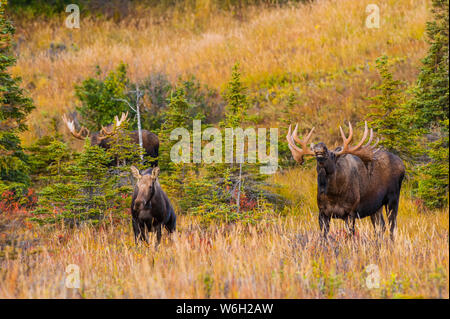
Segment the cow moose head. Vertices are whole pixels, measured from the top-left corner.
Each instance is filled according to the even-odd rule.
[[[83,140],[88,137],[90,137],[91,145],[96,145],[108,149],[106,141],[110,136],[114,134],[115,128],[120,127],[124,121],[127,121],[128,113],[122,113],[120,120],[116,115],[114,119],[116,121],[106,126],[102,126],[101,130],[97,132],[91,134],[87,128],[83,126],[77,131],[75,125],[74,120],[69,120],[64,114],[62,117],[63,122],[65,123],[70,132],[75,138]]]
[[[160,171],[159,167],[154,167],[151,172],[151,174],[147,174],[141,175],[139,171],[135,166],[131,166],[131,171],[133,176],[137,181],[135,191],[137,195],[134,201],[134,205],[133,209],[137,211],[144,209],[144,207],[151,205],[151,200],[155,192],[155,181],[156,181]]]

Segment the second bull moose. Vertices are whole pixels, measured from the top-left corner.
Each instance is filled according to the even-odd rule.
[[[115,122],[108,125],[105,128],[103,125],[100,131],[92,133],[84,126],[77,130],[75,126],[75,120],[69,120],[64,114],[62,118],[67,127],[72,135],[76,138],[84,140],[85,138],[89,137],[91,141],[91,145],[97,145],[107,150],[110,146],[110,138],[114,133],[114,129],[120,126],[124,121],[127,121],[128,113],[122,113],[120,120],[116,115],[115,118]],[[145,151],[145,155],[154,158],[158,158],[159,148],[159,140],[157,135],[146,130],[142,130],[142,145]],[[138,131],[133,131],[129,133],[132,140],[135,144],[139,143]],[[158,165],[157,160],[153,160],[150,165],[154,167]]]
[[[379,229],[384,232],[385,226],[382,211],[384,206],[389,223],[391,239],[394,239],[394,234],[398,210],[401,185],[405,174],[405,166],[399,157],[387,151],[375,147],[378,142],[372,145],[373,132],[371,128],[368,142],[363,145],[369,134],[366,121],[363,137],[356,146],[349,146],[353,136],[352,124],[349,122],[349,134],[347,138],[340,126],[340,130],[344,145],[333,150],[329,150],[324,143],[311,144],[309,149],[307,145],[315,128],[302,140],[297,137],[298,124],[292,133],[290,125],[287,137],[288,145],[295,160],[301,164],[305,155],[315,156],[317,162],[318,184],[317,200],[319,211],[319,226],[325,238],[329,230],[330,218],[339,218],[345,220],[347,226],[354,235],[355,228],[355,219],[370,216],[375,230]],[[295,142],[301,144],[299,148]]]

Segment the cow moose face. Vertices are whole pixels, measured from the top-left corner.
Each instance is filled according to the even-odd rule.
[[[150,202],[154,194],[155,190],[155,181],[156,181],[160,171],[159,167],[152,168],[151,174],[147,174],[141,175],[139,171],[135,166],[131,166],[131,170],[132,174],[137,181],[135,191],[137,195],[135,200],[133,210],[138,211],[144,209],[144,207],[151,205]]]

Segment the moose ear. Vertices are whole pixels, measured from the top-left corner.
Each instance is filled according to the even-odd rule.
[[[131,166],[130,168],[133,176],[135,176],[133,177],[138,180],[142,177],[141,176],[138,169],[134,166]]]
[[[152,173],[151,175],[153,179],[156,179],[158,177],[160,170],[160,168],[159,167],[155,167],[152,169]]]

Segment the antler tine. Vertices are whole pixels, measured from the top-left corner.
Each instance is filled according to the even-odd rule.
[[[67,118],[65,114],[63,114],[62,119],[63,121],[66,125],[73,136],[79,139],[83,139],[88,136],[90,135],[90,131],[86,128],[83,125],[78,132],[76,131],[74,121]],[[83,137],[82,132],[86,132],[86,135],[84,136]]]
[[[353,135],[353,129],[351,124],[349,121],[349,134],[348,138],[346,137],[345,136],[344,132],[341,126],[339,126],[340,131],[344,144],[342,150],[337,154],[342,154],[356,151],[360,148],[366,139],[368,134],[368,130],[367,121],[365,121],[365,128],[362,139],[361,140],[357,145],[353,147],[349,147],[349,145],[352,139]],[[369,142],[365,145],[367,146],[371,141],[373,134],[372,130],[371,132],[371,136]]]
[[[351,140],[353,136],[353,129],[351,124],[349,121],[349,134],[348,138],[346,137],[344,132],[341,126],[339,126],[340,131],[342,139],[343,139],[344,145],[344,149],[346,149]]]
[[[350,141],[350,138],[352,134],[352,130],[350,125],[350,129],[349,138],[346,137],[344,132],[341,126],[339,126],[340,131],[342,139],[343,139],[343,144],[344,142],[342,149],[339,153],[340,154],[347,150],[348,149],[348,145]]]
[[[373,137],[373,130],[371,127],[370,132],[370,134],[368,142],[364,145],[364,147],[369,146],[372,141]]]
[[[71,131],[72,131],[71,128],[73,124],[73,122],[69,121],[64,113],[62,116],[63,123],[64,122],[69,129]]]
[[[292,151],[292,147],[293,148],[298,152],[302,152],[301,151],[295,144],[292,138],[291,128],[291,124],[289,127],[288,133],[286,137],[288,142],[288,145]]]
[[[308,142],[310,139],[314,130],[315,130],[315,127],[312,127],[312,128],[308,134],[305,139],[305,143],[309,143]]]
[[[106,135],[111,135],[113,133],[112,129],[108,129],[108,125],[107,127],[102,126],[101,130],[99,131],[102,133]]]
[[[377,153],[381,148],[376,149],[375,150],[376,146],[380,140],[378,137],[377,140],[374,144],[371,144],[373,140],[374,135],[372,127],[369,131],[367,121],[365,121],[364,132],[362,137],[359,143],[355,146],[349,146],[352,136],[353,132],[352,127],[350,122],[349,127],[350,131],[348,139],[346,138],[341,127],[340,129],[344,144],[340,152],[336,152],[336,155],[348,154],[352,154],[358,156],[365,161],[371,161],[375,153]],[[363,147],[363,144],[369,135],[369,139]]]
[[[352,148],[352,150],[356,150],[360,148],[364,142],[367,137],[368,133],[368,128],[367,121],[365,121],[365,127],[362,139],[361,140],[358,144],[358,145]]]
[[[381,147],[376,148],[376,147],[380,140],[380,138],[377,138],[377,141],[372,145],[370,147],[373,152],[373,154],[375,154],[382,149],[381,148]]]
[[[310,151],[307,146],[307,144],[312,135],[313,132],[315,128],[314,126],[303,140],[300,140],[297,134],[298,127],[298,123],[297,123],[295,128],[293,134],[292,134],[295,141],[301,145],[304,150],[308,152]],[[310,153],[314,154],[313,152]]]
[[[293,137],[295,141],[303,146],[307,146],[306,145],[311,137],[313,132],[315,128],[314,126],[303,140],[301,140],[299,139],[297,134],[298,124],[298,122],[293,133]]]
[[[127,119],[128,115],[128,111],[125,113],[122,112],[120,120],[118,118],[116,114],[115,118],[117,128],[119,126]]]
[[[371,146],[373,147],[377,146],[378,142],[379,144],[380,138],[377,138],[377,141],[375,142],[376,143]]]
[[[310,150],[307,146],[307,144],[314,130],[314,128],[311,129],[311,130],[304,140],[300,140],[297,135],[298,126],[298,122],[295,127],[293,133],[292,131],[292,127],[290,124],[289,128],[288,133],[286,136],[286,138],[288,142],[288,146],[295,160],[301,164],[303,161],[303,156],[306,155],[315,155],[313,151]],[[298,143],[300,144],[301,148],[300,148],[295,144],[294,140]]]

